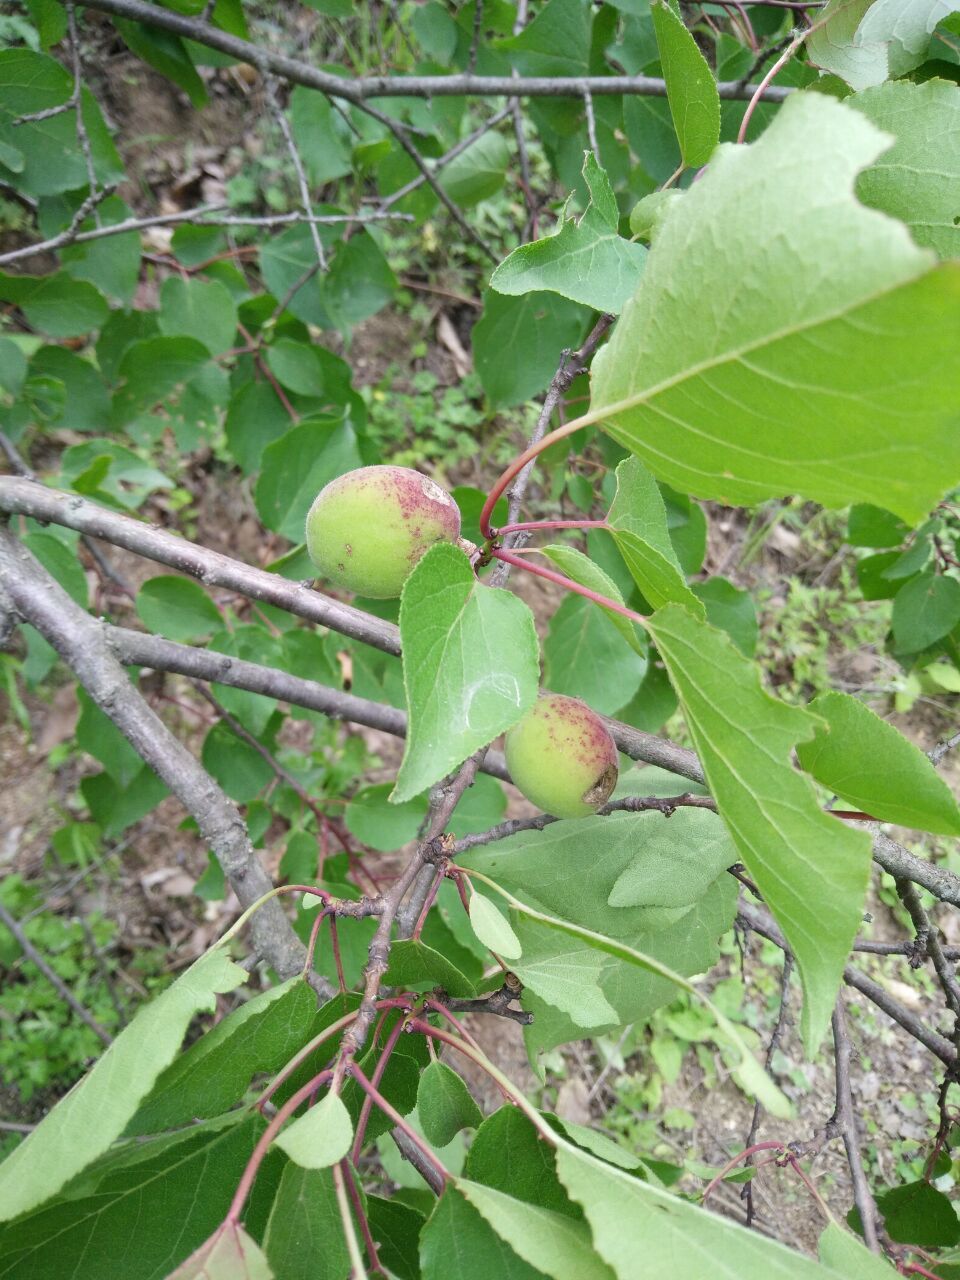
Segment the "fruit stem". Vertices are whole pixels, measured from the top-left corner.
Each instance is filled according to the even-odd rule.
[[[532,461],[545,449],[572,434],[581,427],[595,423],[604,415],[599,412],[593,411],[571,421],[548,433],[521,453],[506,469],[494,484],[481,511],[479,523],[481,532],[484,538],[488,539],[493,536],[490,522],[497,502],[510,483],[528,463]]]
[[[604,519],[598,520],[574,520],[550,520],[516,523],[504,525],[497,530],[498,536],[520,532],[559,529],[582,529],[609,528],[608,522]]]
[[[600,594],[551,569],[531,563],[520,556],[495,547],[491,552],[492,556],[506,563],[545,578],[568,590],[583,596],[604,608],[620,614],[640,626],[646,627],[646,617],[630,609],[624,605]]]

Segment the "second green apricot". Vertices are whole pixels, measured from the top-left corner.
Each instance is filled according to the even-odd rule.
[[[561,818],[580,818],[594,813],[607,802],[617,783],[619,765],[617,748],[601,717],[580,700],[562,695],[545,695],[505,737],[505,755],[512,779],[527,799],[549,814]]]

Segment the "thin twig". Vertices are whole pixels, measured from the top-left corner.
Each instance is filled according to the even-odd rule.
[[[792,952],[784,951],[780,987],[780,1000],[777,1020],[767,1048],[764,1062],[765,1072],[770,1073],[774,1057],[781,1044],[784,1033],[789,1020],[789,1002],[790,980],[794,964]],[[755,1103],[750,1128],[744,1144],[748,1152],[744,1162],[748,1167],[754,1163],[752,1148],[756,1142],[763,1110],[762,1105],[758,1099]],[[741,1196],[746,1205],[746,1227],[752,1227],[755,1213],[753,1193],[753,1178],[744,1184]]]
[[[441,156],[431,162],[424,161],[425,168],[415,177],[380,201],[377,207],[380,213],[387,210],[417,189],[427,181],[426,167],[435,175],[504,120],[510,113],[510,107],[502,109],[457,143]]]
[[[0,921],[13,936],[26,957],[30,960],[76,1014],[98,1037],[106,1045],[113,1044],[113,1038],[96,1020],[76,998],[65,983],[50,966],[26,935],[18,922],[0,900]]]
[[[314,215],[306,173],[302,159],[285,113],[280,105],[277,94],[277,83],[275,77],[265,73],[264,80],[267,101],[275,121],[281,133],[296,174],[304,214],[309,224],[315,251],[320,270],[326,270],[326,257]]]
[[[948,1005],[956,1018],[960,1020],[960,990],[955,973],[943,951],[936,925],[930,919],[922,903],[916,886],[908,879],[897,879],[895,883],[898,894],[912,920],[916,933],[916,949],[912,963],[917,967],[926,955],[930,957]]]
[[[528,443],[529,449],[543,438],[555,408],[577,375],[581,373],[616,317],[604,314],[598,320],[579,350],[575,353],[565,352],[545,396],[538,421]],[[534,465],[532,460],[517,474],[507,494],[508,504],[508,525],[517,523],[526,490]],[[510,576],[510,566],[501,560],[490,577],[490,586],[504,587]],[[516,539],[508,535],[502,544],[506,550],[514,545]]]
[[[960,744],[960,731],[936,745],[927,753],[934,766],[938,766],[949,752]]]
[[[592,94],[590,88],[584,83],[582,93],[590,148],[597,164],[601,166],[601,160],[596,131],[596,121]]]
[[[832,1018],[835,1055],[836,1083],[836,1105],[835,1114],[843,1139],[851,1174],[855,1203],[860,1216],[866,1245],[875,1253],[881,1253],[879,1237],[883,1222],[865,1175],[859,1145],[859,1141],[850,1080],[851,1045],[842,995],[838,995]]]
[[[90,198],[96,202],[98,187],[90,140],[83,118],[82,99],[82,69],[74,1],[67,0],[66,7],[70,50],[73,75],[73,87],[70,101],[75,110],[76,118],[76,134],[84,159],[87,172]],[[99,214],[94,204],[94,218],[98,228],[100,224]]]

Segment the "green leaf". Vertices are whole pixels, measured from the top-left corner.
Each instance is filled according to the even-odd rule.
[[[240,1225],[232,1222],[223,1225],[193,1254],[169,1276],[167,1280],[273,1280],[273,1273],[259,1247]]]
[[[237,309],[235,301],[226,287],[217,280],[185,279],[171,274],[161,285],[158,321],[161,333],[171,337],[185,336],[195,339],[204,345],[212,356],[220,354],[233,347],[237,329]]]
[[[662,495],[653,477],[637,457],[620,462],[616,471],[616,492],[607,517],[613,539],[638,587],[655,608],[672,601],[683,604],[696,616],[703,616],[704,608],[689,588],[669,535],[666,510]]]
[[[80,713],[75,732],[77,746],[102,763],[107,772],[119,788],[126,788],[135,780],[145,766],[140,756],[106,714],[92,700],[83,688],[77,690]]]
[[[0,1166],[0,1221],[6,1221],[45,1202],[104,1151],[122,1133],[143,1098],[176,1053],[191,1019],[199,1012],[213,1012],[216,994],[228,992],[247,980],[248,975],[219,948],[206,953],[156,999],[143,1006],[81,1082],[43,1120]]]
[[[544,668],[544,684],[553,692],[581,698],[600,714],[614,714],[637,693],[647,670],[647,659],[633,650],[605,613],[584,597],[569,593],[551,618],[543,648]]]
[[[195,338],[162,336],[133,342],[125,351],[119,365],[120,386],[114,396],[112,414],[114,426],[120,427],[129,423],[142,412],[151,410],[157,403],[184,385],[208,364],[210,357],[207,348]]]
[[[303,540],[306,515],[317,494],[330,480],[362,465],[355,432],[349,421],[331,418],[317,419],[300,423],[263,449],[260,476],[255,489],[255,500],[258,513],[266,526],[296,542]]]
[[[57,379],[64,387],[64,404],[62,410],[50,419],[50,423],[78,431],[103,430],[108,423],[110,408],[109,398],[102,378],[92,362],[60,346],[43,346],[38,349],[29,362],[31,375]]]
[[[503,260],[490,277],[490,287],[502,293],[516,295],[541,290],[551,291],[600,311],[619,313],[636,290],[644,268],[647,252],[644,247],[624,239],[619,235],[617,206],[606,173],[598,165],[591,152],[586,152],[583,175],[591,195],[590,203],[579,221],[562,217],[554,235],[518,247]]]
[[[222,627],[223,620],[217,607],[198,583],[186,578],[170,575],[163,575],[146,580],[138,592],[135,603],[136,611],[147,629],[174,641],[187,642],[200,641]]]
[[[408,799],[435,783],[472,753],[515,724],[535,702],[539,681],[539,649],[531,612],[516,596],[478,584],[465,553],[450,544],[436,544],[424,555],[404,585],[400,611],[404,679],[409,711],[408,734],[402,763],[393,795],[398,802]]]
[[[206,89],[181,39],[172,33],[115,16],[114,24],[123,40],[133,53],[184,90],[195,108],[203,107],[207,101]]]
[[[852,546],[877,548],[898,547],[903,543],[910,532],[909,527],[891,513],[870,504],[858,504],[851,507],[848,515],[847,540]]]
[[[279,1134],[275,1142],[294,1162],[306,1169],[323,1169],[335,1164],[348,1154],[353,1140],[353,1125],[346,1107],[338,1095],[328,1092],[323,1098]]]
[[[555,1280],[613,1280],[613,1274],[593,1250],[590,1231],[586,1223],[536,1205],[520,1201],[501,1191],[461,1178],[456,1181],[457,1189],[464,1194],[470,1204],[482,1214],[490,1227],[516,1251],[519,1256]]]
[[[60,538],[51,533],[38,532],[29,534],[22,541],[44,568],[82,609],[87,609],[89,602],[89,590],[85,572],[76,555]]]
[[[618,1013],[605,996],[599,984],[604,970],[604,960],[600,950],[588,944],[558,948],[551,930],[518,915],[515,922],[522,955],[513,961],[512,967],[525,986],[541,1000],[559,1010],[580,1028],[596,1028],[614,1025],[618,1022]]]
[[[317,187],[350,173],[352,168],[349,143],[341,136],[339,127],[342,121],[328,100],[320,93],[297,85],[291,94],[289,114],[292,133],[299,150],[311,187]]]
[[[60,252],[65,272],[75,279],[88,281],[111,298],[126,306],[132,305],[139,274],[141,259],[141,245],[139,235],[135,230],[87,242],[65,246]],[[98,206],[99,226],[112,226],[134,216],[131,209],[118,197],[109,197]],[[82,222],[79,229],[83,232],[93,230],[98,225],[95,217],[91,216]],[[64,210],[63,225],[57,230],[65,230],[70,221],[69,211]]]
[[[9,338],[0,338],[0,387],[15,396],[19,394],[27,374],[27,362],[24,354],[18,345]]]
[[[278,1071],[309,1038],[317,1011],[316,995],[302,978],[295,977],[250,999],[204,1035],[161,1073],[124,1132],[128,1136],[156,1133],[225,1112],[242,1097],[256,1073]]]
[[[474,932],[483,945],[502,957],[513,960],[521,957],[522,949],[520,942],[510,924],[496,907],[486,897],[475,891],[470,898],[469,909],[470,922]]]
[[[250,382],[245,384],[231,397],[225,424],[227,446],[234,459],[246,474],[259,470],[264,449],[291,429],[291,418],[273,388],[268,382]]]
[[[809,742],[798,744],[797,753],[801,766],[822,784],[878,820],[949,835],[960,835],[960,810],[949,788],[926,755],[892,726],[851,695],[833,692],[816,697],[809,708],[826,722]]]
[[[741,652],[747,657],[752,657],[756,649],[758,634],[758,624],[754,602],[749,592],[737,588],[725,578],[719,576],[691,586],[692,593],[705,605],[706,619],[712,626],[727,633]]]
[[[879,127],[896,138],[895,144],[859,176],[856,193],[863,203],[906,222],[918,244],[934,249],[941,258],[960,257],[960,225],[956,222],[960,185],[960,88],[935,78],[923,84],[892,82],[862,92],[845,100]]]
[[[108,305],[100,292],[87,281],[73,279],[64,272],[45,277],[13,276],[0,272],[0,300],[9,301],[21,307],[30,325],[53,337],[66,338],[84,335],[101,326],[108,316]]]
[[[285,1167],[269,1218],[263,1245],[268,1260],[276,1275],[284,1280],[341,1280],[349,1273],[350,1264],[337,1202],[331,1169],[305,1169],[291,1161]]]
[[[798,493],[830,507],[872,501],[915,525],[960,476],[960,438],[952,424],[960,388],[960,345],[952,340],[960,314],[960,267],[932,264],[932,254],[915,246],[904,227],[854,201],[852,181],[884,151],[885,138],[859,113],[821,94],[796,93],[787,100],[759,141],[749,146],[721,146],[707,173],[671,209],[654,243],[640,288],[593,365],[592,418],[668,483],[684,492],[736,505]],[[744,288],[763,259],[763,288]],[[704,308],[703,298],[726,299],[723,306]]]
[[[380,1261],[399,1280],[420,1280],[419,1253],[419,1236],[425,1221],[424,1214],[394,1198],[389,1199],[367,1195],[367,1215],[372,1235],[377,1242]],[[322,1277],[311,1276],[308,1280],[322,1280]]]
[[[506,1104],[485,1120],[476,1133],[468,1151],[464,1167],[464,1175],[471,1180],[507,1193],[518,1200],[537,1205],[576,1218],[582,1218],[582,1212],[569,1198],[557,1179],[553,1147],[545,1142],[527,1116],[512,1104]]]
[[[940,20],[957,9],[956,0],[832,0],[822,12],[807,44],[808,55],[815,64],[839,76],[855,89],[863,89],[903,75],[923,62],[935,27]]]
[[[870,1251],[861,1240],[836,1222],[830,1222],[820,1237],[818,1250],[821,1263],[850,1280],[891,1280],[898,1273],[885,1259]]]
[[[865,832],[854,830],[820,810],[811,782],[791,767],[788,756],[796,743],[811,738],[819,722],[807,713],[777,701],[761,687],[758,670],[736,650],[726,636],[675,606],[666,606],[648,623],[678,696],[711,791],[745,865],[780,924],[797,960],[804,990],[803,1037],[809,1054],[818,1046],[830,1018],[846,957],[859,926],[870,863],[870,840]]]
[[[496,195],[502,188],[511,163],[509,151],[505,140],[499,133],[491,132],[483,135],[441,170],[438,176],[439,183],[455,203],[462,207],[469,208]]]
[[[930,1248],[944,1248],[960,1243],[960,1222],[949,1198],[929,1182],[923,1179],[892,1188],[877,1197],[877,1207],[884,1220],[885,1227],[892,1241]],[[859,1214],[855,1207],[848,1215],[848,1221],[856,1230],[862,1230]]]
[[[16,125],[14,119],[65,104],[72,94],[72,76],[55,58],[23,48],[0,50],[0,141],[13,150],[23,165],[15,170],[14,188],[27,196],[40,197],[87,187],[89,180],[84,156],[77,144],[75,111],[69,110],[43,120]],[[126,176],[98,105],[86,87],[82,91],[82,111],[96,174],[100,182],[118,182]]]
[[[412,32],[425,53],[432,59],[448,66],[457,45],[457,29],[456,24],[443,5],[435,0],[429,2],[415,9],[411,21]]]
[[[665,0],[653,0],[651,11],[670,110],[685,167],[705,165],[717,145],[720,131],[720,103],[715,79],[692,34]]]
[[[9,1280],[28,1274],[32,1280],[59,1280],[91,1274],[91,1259],[106,1259],[115,1272],[122,1267],[125,1280],[153,1280],[166,1275],[223,1221],[244,1168],[265,1126],[261,1117],[235,1114],[159,1140],[124,1144],[98,1162],[66,1199],[61,1199],[0,1230],[0,1277]],[[269,1156],[257,1180],[270,1193]],[[151,1230],[143,1231],[143,1206],[148,1199],[151,1205]]]
[[[899,653],[913,653],[925,649],[948,634],[960,621],[960,583],[956,579],[940,576],[931,571],[919,574],[904,584],[895,597],[892,616],[892,623],[895,651]]]
[[[484,1217],[471,1206],[452,1182],[448,1182],[421,1234],[421,1263],[423,1280],[450,1280],[453,1275],[459,1280],[489,1280],[493,1275],[499,1280],[543,1280],[543,1272],[523,1261],[488,1224]]]
[[[704,894],[720,873],[738,861],[738,856],[725,826],[716,815],[706,810],[680,807],[666,823],[639,823],[637,857],[617,878],[607,900],[612,907],[679,907],[691,904]]]
[[[841,1280],[845,1273],[828,1270],[802,1254],[716,1215],[564,1144],[557,1149],[557,1172],[571,1196],[583,1206],[593,1235],[594,1247],[613,1269],[619,1280],[636,1280],[638,1258],[649,1273],[731,1280],[762,1276],[766,1280]]]
[[[545,292],[529,292],[513,298],[488,288],[483,295],[483,311],[471,334],[471,343],[477,372],[492,408],[505,408],[522,403],[546,389],[555,373],[563,350],[577,348],[584,333],[589,314],[587,309],[556,294]]]
[[[319,281],[320,315],[318,322],[322,328],[335,328],[345,333],[383,308],[393,297],[398,283],[378,243],[365,229],[338,243],[328,269]],[[299,318],[310,321],[295,299],[288,308]]]
[[[586,74],[588,70],[590,23],[588,13],[580,0],[550,0],[517,36],[497,41],[497,47],[507,53],[512,65],[524,75],[543,76],[574,76]]]
[[[350,390],[350,370],[343,360],[320,346],[281,337],[266,350],[268,366],[281,384],[299,395],[325,400],[329,406],[338,406],[347,403]]]
[[[541,552],[566,576],[596,592],[622,604],[626,603],[616,582],[595,562],[578,550],[565,544],[550,544],[540,548]],[[622,614],[599,606],[635,652],[646,660],[648,649],[645,632]]]
[[[246,804],[255,799],[261,790],[276,776],[271,766],[254,747],[238,737],[224,723],[216,723],[207,734],[201,752],[201,759],[205,769],[214,777],[230,798],[241,804]]]
[[[421,986],[427,983],[438,986],[455,998],[473,998],[477,995],[475,986],[445,956],[415,939],[394,941],[390,951],[389,966],[384,979],[386,984],[403,988]]]
[[[434,1059],[421,1074],[417,1096],[417,1111],[424,1135],[434,1147],[441,1148],[449,1144],[464,1127],[478,1128],[482,1121],[482,1114],[462,1078],[443,1062]]]

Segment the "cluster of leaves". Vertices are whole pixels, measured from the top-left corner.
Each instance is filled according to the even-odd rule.
[[[707,1215],[667,1189],[677,1174],[516,1102],[484,1120],[450,1064],[429,1054],[442,1026],[422,1001],[435,988],[469,1001],[496,989],[491,952],[521,980],[531,1062],[568,1041],[642,1022],[684,990],[697,1001],[696,1040],[710,1038],[740,1085],[781,1117],[788,1109],[739,1028],[688,979],[713,967],[737,907],[729,865],[742,860],[788,939],[804,985],[804,1043],[811,1054],[822,1040],[864,907],[870,840],[821,811],[832,793],[878,819],[949,835],[960,832],[958,805],[924,756],[857,699],[829,691],[804,708],[774,701],[760,684],[754,602],[728,579],[703,574],[708,529],[701,499],[748,507],[789,494],[850,512],[849,542],[881,552],[858,563],[865,598],[893,598],[892,650],[916,676],[953,691],[960,609],[952,487],[960,477],[955,196],[960,167],[954,18],[921,35],[880,0],[848,31],[851,0],[835,0],[779,82],[801,89],[783,105],[719,100],[716,80],[747,76],[758,57],[730,20],[689,29],[670,5],[547,0],[520,32],[510,3],[398,5],[395,25],[380,7],[311,0],[360,67],[386,50],[396,71],[534,76],[663,74],[668,94],[531,99],[538,173],[569,194],[553,233],[513,247],[517,227],[489,209],[512,164],[504,132],[488,129],[430,176],[499,248],[472,339],[478,379],[490,410],[512,410],[543,390],[602,313],[619,317],[591,370],[589,410],[553,448],[551,495],[606,525],[538,549],[557,572],[645,618],[643,625],[574,592],[551,617],[541,649],[530,611],[515,594],[491,589],[457,547],[435,546],[408,579],[401,604],[369,608],[399,622],[404,659],[302,625],[274,606],[218,603],[197,582],[161,573],[136,590],[134,612],[146,630],[407,709],[410,729],[396,785],[358,786],[367,750],[315,712],[287,711],[266,695],[214,687],[228,716],[204,732],[202,764],[244,811],[255,846],[278,819],[287,841],[279,876],[350,902],[362,896],[364,851],[393,851],[418,835],[432,786],[519,720],[543,684],[653,733],[679,708],[718,807],[559,822],[470,850],[457,860],[472,885],[468,914],[447,882],[417,936],[392,943],[385,979],[417,1012],[387,1009],[359,1064],[396,1115],[366,1108],[359,1075],[300,1113],[269,1150],[240,1221],[230,1204],[268,1123],[240,1102],[359,1004],[349,990],[321,1008],[302,978],[255,995],[182,1054],[186,1028],[247,976],[217,948],[142,1012],[82,1083],[0,1170],[0,1275],[82,1275],[84,1257],[120,1258],[126,1276],[164,1274],[201,1249],[179,1274],[344,1276],[356,1264],[341,1180],[350,1148],[381,1139],[399,1114],[436,1149],[475,1129],[462,1169],[450,1162],[443,1196],[356,1194],[352,1214],[380,1243],[382,1264],[396,1276],[634,1276],[638,1256],[648,1267],[788,1277],[891,1274],[850,1236],[828,1228],[819,1265]],[[388,223],[347,221],[364,194],[375,211],[409,214],[427,243],[442,205],[429,181],[389,203],[420,171],[389,122],[434,162],[491,118],[460,95],[389,99],[389,118],[298,85],[282,109],[318,213],[323,270],[311,227],[293,224],[254,243],[201,217],[176,227],[167,253],[145,259],[137,229],[65,243],[47,273],[0,272],[0,296],[12,318],[0,340],[0,422],[11,441],[44,457],[51,483],[116,511],[178,514],[192,496],[173,479],[185,454],[208,457],[216,481],[243,479],[267,538],[267,567],[295,581],[311,575],[301,542],[307,508],[325,482],[360,465],[389,459],[401,433],[354,388],[349,363],[333,349],[396,296]],[[133,216],[116,194],[76,221],[90,193],[124,178],[119,153],[88,87],[72,109],[73,78],[49,51],[67,30],[59,4],[31,0],[32,38],[0,54],[0,178],[33,212],[43,237],[92,233]],[[81,784],[84,802],[107,839],[153,809],[165,790],[98,706],[84,697],[76,743],[104,766]],[[210,70],[230,59],[149,23],[117,18],[119,38],[201,106]],[[75,532],[26,522],[24,544],[83,609],[92,604]],[[355,989],[376,924],[371,917],[320,935],[315,968]],[[481,778],[449,823],[453,837],[486,831],[504,816],[503,788]],[[451,393],[430,432],[452,468],[449,428],[479,430],[477,410]],[[36,686],[53,672],[55,651],[28,627],[25,656],[4,668]],[[790,22],[781,11],[747,6],[764,65]],[[625,773],[617,795],[673,795],[676,779],[648,769]],[[237,0],[217,0],[210,15],[216,28],[246,39],[249,20]],[[467,535],[479,538],[480,490],[458,487]],[[316,1076],[304,1065],[274,1095],[280,1106]],[[160,284],[154,311],[133,306],[144,274]],[[566,469],[571,448],[600,469],[596,482]],[[310,746],[291,746],[287,717],[310,723]],[[241,174],[230,190],[240,212],[257,194]],[[224,886],[213,863],[200,892],[216,897]],[[307,940],[315,915],[301,903],[295,926]],[[482,254],[466,244],[454,252],[467,271]],[[154,1230],[135,1230],[148,1196]],[[421,408],[400,402],[421,435]]]

